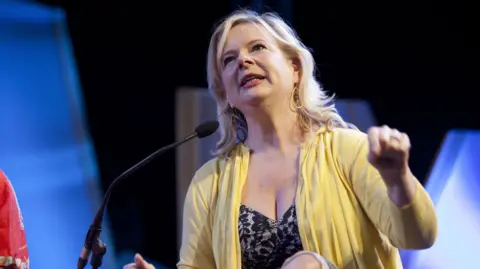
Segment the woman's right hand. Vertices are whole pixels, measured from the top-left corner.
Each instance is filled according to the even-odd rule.
[[[151,264],[145,261],[141,255],[140,254],[136,254],[134,258],[134,263],[130,263],[124,266],[123,269],[155,269],[155,267]]]

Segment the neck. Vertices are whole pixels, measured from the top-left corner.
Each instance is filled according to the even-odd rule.
[[[273,109],[269,110],[261,109],[255,109],[255,111],[246,116],[248,127],[248,138],[246,142],[247,146],[256,152],[271,151],[279,151],[287,154],[293,150],[297,150],[299,145],[303,142],[303,136],[301,131],[298,127],[298,119],[297,114],[284,106],[280,106],[279,109]]]

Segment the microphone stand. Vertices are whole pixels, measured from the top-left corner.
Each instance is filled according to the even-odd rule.
[[[154,159],[156,157],[163,153],[184,143],[200,135],[199,132],[195,132],[179,141],[159,149],[142,160],[124,172],[114,180],[108,188],[105,194],[101,205],[87,233],[82,251],[77,263],[77,269],[82,269],[86,267],[90,254],[92,254],[90,261],[90,264],[93,269],[97,269],[101,267],[103,258],[107,251],[107,246],[101,241],[100,236],[103,221],[104,213],[113,189],[125,178]],[[204,135],[200,134],[201,138]]]

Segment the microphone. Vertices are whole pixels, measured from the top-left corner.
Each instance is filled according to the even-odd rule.
[[[82,269],[86,267],[91,253],[92,255],[90,262],[91,268],[98,269],[102,264],[102,259],[107,250],[105,244],[100,239],[100,234],[102,230],[102,225],[104,213],[113,189],[117,185],[128,176],[154,159],[169,150],[183,144],[196,137],[203,138],[211,135],[217,130],[219,125],[218,121],[208,121],[196,127],[194,132],[183,139],[159,149],[115,178],[106,191],[101,205],[95,216],[93,221],[88,230],[83,247],[78,260],[77,269]]]

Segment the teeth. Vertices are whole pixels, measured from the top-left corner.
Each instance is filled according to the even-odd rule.
[[[256,80],[260,80],[260,78],[258,77],[252,77],[250,78],[244,81],[246,82],[243,83],[244,85],[250,82],[251,81]]]

